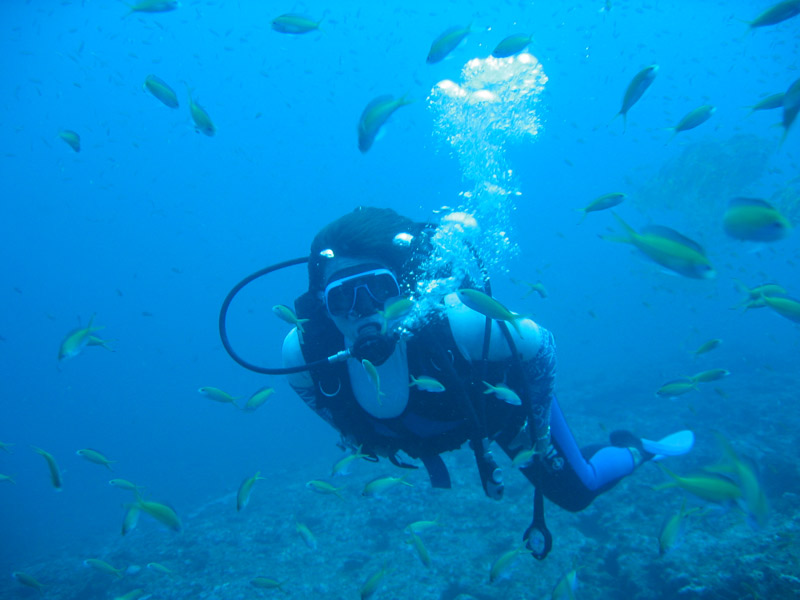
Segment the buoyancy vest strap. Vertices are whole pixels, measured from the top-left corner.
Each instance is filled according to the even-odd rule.
[[[451,481],[448,470],[443,460],[439,454],[434,455],[428,455],[420,457],[428,473],[432,487],[437,488],[443,488],[447,489],[451,488]]]

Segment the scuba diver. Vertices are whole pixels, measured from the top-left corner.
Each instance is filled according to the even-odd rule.
[[[687,453],[695,440],[691,431],[678,432],[658,441],[645,440],[625,431],[612,432],[610,445],[579,448],[554,395],[556,353],[552,334],[529,318],[513,315],[492,298],[486,276],[477,282],[452,268],[444,273],[457,281],[453,292],[437,296],[425,318],[405,327],[406,318],[431,290],[418,288],[424,280],[423,269],[434,251],[433,238],[443,227],[414,222],[389,209],[361,207],[325,226],[313,239],[308,265],[309,290],[295,301],[297,324],[283,342],[284,369],[258,368],[238,358],[229,346],[224,326],[226,308],[235,293],[254,278],[279,268],[306,261],[298,259],[260,271],[238,285],[225,301],[219,322],[224,344],[236,361],[259,372],[287,374],[289,383],[306,404],[341,434],[342,445],[375,459],[385,457],[398,467],[417,468],[408,458],[422,462],[434,487],[450,488],[450,477],[440,454],[470,445],[485,494],[494,500],[503,497],[503,476],[490,450],[494,442],[535,486],[533,520],[522,538],[535,559],[543,559],[552,548],[552,538],[544,521],[543,496],[569,511],[580,511],[644,462]],[[495,313],[499,306],[510,318]]]

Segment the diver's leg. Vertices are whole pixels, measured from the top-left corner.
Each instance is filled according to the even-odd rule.
[[[635,468],[633,456],[627,448],[593,446],[580,449],[571,433],[555,396],[552,401],[550,421],[552,450],[545,456],[538,456],[527,466],[519,470],[550,500],[566,510],[577,512],[587,507],[597,495],[608,490],[623,477],[631,473]],[[513,456],[506,439],[496,440],[509,456]]]
[[[629,448],[612,446],[600,447],[597,451],[586,449],[582,452],[579,448],[556,399],[554,397],[551,409],[551,429],[553,446],[556,450],[557,456],[547,460],[554,461],[560,456],[568,468],[573,471],[585,488],[590,491],[596,491],[615,483],[625,476],[633,472],[638,463]]]

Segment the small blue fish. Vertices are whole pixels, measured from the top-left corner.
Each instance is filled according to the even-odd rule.
[[[358,144],[359,150],[363,153],[367,152],[371,147],[380,129],[388,120],[396,110],[412,102],[404,97],[396,98],[390,95],[382,95],[369,102],[363,111],[358,123]]]
[[[501,40],[490,55],[496,58],[504,58],[516,55],[521,52],[531,43],[534,36],[520,33],[511,35]]]
[[[659,70],[659,65],[651,65],[646,67],[636,74],[629,84],[624,95],[622,105],[620,110],[616,116],[622,115],[624,123],[624,130],[626,129],[627,119],[627,113],[634,104],[638,101],[653,82]]]
[[[673,129],[673,137],[678,133],[695,128],[707,121],[713,115],[716,110],[716,107],[709,105],[703,105],[691,111],[685,115]]]
[[[429,65],[440,62],[450,54],[466,37],[470,32],[470,26],[464,27],[455,26],[446,30],[441,34],[432,42],[426,61]]]
[[[736,239],[764,242],[776,241],[784,238],[790,233],[792,225],[778,210],[766,201],[756,198],[734,198],[729,202],[729,206],[723,218],[723,226],[726,234]]]

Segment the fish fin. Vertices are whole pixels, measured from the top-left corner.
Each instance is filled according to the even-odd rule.
[[[735,197],[730,200],[728,204],[729,207],[744,207],[753,206],[775,210],[775,207],[765,200],[759,198],[739,197]]]
[[[649,225],[642,230],[643,232],[661,237],[691,248],[695,251],[705,256],[705,252],[701,245],[673,229],[662,225]]]

